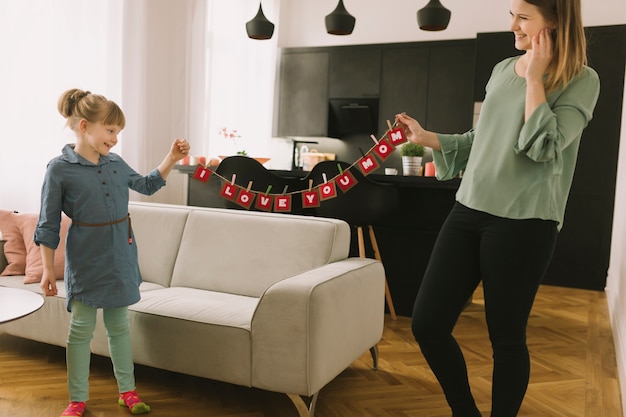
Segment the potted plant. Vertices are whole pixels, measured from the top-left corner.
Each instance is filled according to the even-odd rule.
[[[402,158],[403,172],[404,176],[416,175],[420,175],[421,164],[425,149],[424,150],[424,146],[411,142],[404,143],[400,149]]]

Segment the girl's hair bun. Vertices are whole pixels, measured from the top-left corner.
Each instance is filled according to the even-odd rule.
[[[93,123],[100,122],[106,125],[115,125],[123,129],[125,125],[125,117],[122,111],[117,104],[101,95],[93,94],[89,91],[74,88],[64,92],[59,99],[58,104],[58,110],[61,115],[67,119],[67,126],[73,130],[77,129],[79,122],[83,119]]]
[[[59,99],[58,104],[58,109],[60,113],[63,117],[68,118],[75,114],[75,109],[79,101],[90,94],[92,93],[88,91],[84,91],[80,89],[74,88],[75,89],[70,89],[64,92]]]

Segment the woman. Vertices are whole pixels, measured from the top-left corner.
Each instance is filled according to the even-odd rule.
[[[581,134],[592,116],[599,92],[598,74],[586,65],[586,43],[581,18],[580,0],[511,0],[511,31],[515,34],[515,49],[526,51],[523,55],[503,60],[495,66],[486,88],[486,95],[476,127],[465,134],[439,134],[425,130],[417,121],[403,114],[396,117],[410,141],[433,148],[438,179],[451,179],[464,169],[464,176],[456,197],[456,203],[441,229],[416,299],[413,314],[412,331],[426,359],[442,387],[454,417],[481,417],[470,390],[465,360],[451,332],[464,306],[482,279],[484,292],[486,319],[493,351],[492,417],[516,416],[526,391],[530,372],[530,361],[526,341],[526,326],[536,293],[552,256],[558,230],[562,227],[566,203],[573,176]]]

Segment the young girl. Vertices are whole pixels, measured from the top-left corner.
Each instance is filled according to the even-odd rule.
[[[76,135],[76,144],[65,145],[60,155],[49,162],[42,189],[40,218],[33,238],[40,247],[44,266],[41,287],[46,296],[57,295],[53,264],[54,250],[58,246],[61,212],[65,212],[72,220],[66,243],[65,283],[67,295],[67,309],[72,312],[67,347],[68,384],[70,403],[61,416],[82,416],[89,391],[90,342],[95,328],[97,308],[102,308],[112,362],[120,394],[118,402],[121,406],[127,406],[134,415],[150,412],[150,407],[139,398],[135,390],[134,369],[132,358],[128,306],[140,300],[139,287],[141,279],[137,261],[137,248],[134,241],[128,212],[129,188],[144,194],[152,194],[165,185],[165,180],[177,161],[189,154],[189,146],[186,140],[175,140],[163,162],[146,176],[139,175],[126,164],[121,157],[109,151],[118,143],[118,135],[125,125],[125,117],[118,105],[102,96],[77,89],[70,89],[59,98],[58,109]]]
[[[481,417],[470,390],[465,360],[451,332],[464,306],[482,279],[486,317],[494,358],[491,417],[512,417],[517,415],[529,382],[530,363],[526,340],[526,326],[536,293],[551,258],[558,231],[562,225],[582,132],[591,118],[599,93],[598,73],[586,66],[586,44],[581,18],[581,0],[510,0],[511,30],[515,36],[515,48],[526,51],[522,56],[506,59],[494,67],[476,128],[464,134],[438,134],[426,130],[415,120],[405,115],[396,116],[410,141],[433,147],[438,179],[450,179],[465,169],[455,205],[441,229],[415,302],[412,329],[421,350],[442,387],[454,417]]]

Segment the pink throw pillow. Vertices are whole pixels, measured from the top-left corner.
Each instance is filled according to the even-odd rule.
[[[2,273],[2,275],[25,275],[24,283],[37,283],[41,281],[43,271],[43,267],[40,249],[33,240],[34,233],[38,219],[38,215],[29,213],[18,213],[10,212],[8,223],[13,223],[13,227],[6,228],[9,232],[9,236],[12,242],[9,246],[9,254],[7,251],[8,238],[5,244],[5,255],[9,264]],[[71,221],[68,217],[62,214],[60,233],[60,241],[54,256],[54,271],[56,279],[62,279],[64,275],[65,257],[65,241]],[[4,224],[4,218],[0,216],[0,225]],[[5,235],[3,226],[3,235]]]
[[[41,281],[43,270],[43,264],[41,256],[40,247],[36,245],[33,239],[34,233],[38,219],[38,215],[32,214],[16,214],[15,218],[22,235],[24,244],[26,249],[26,262],[24,283],[37,283]],[[60,241],[54,256],[54,270],[55,278],[59,279],[63,279],[64,275],[65,257],[65,241],[71,221],[68,217],[62,214],[60,233]]]

